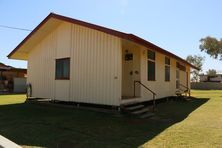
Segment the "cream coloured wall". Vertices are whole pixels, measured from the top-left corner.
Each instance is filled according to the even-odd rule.
[[[28,82],[32,84],[33,94],[34,97],[43,98],[49,98],[64,101],[73,101],[78,102],[111,105],[119,105],[121,97],[121,42],[119,38],[88,28],[73,24],[67,23],[63,23],[47,36],[36,46],[31,51],[28,58]],[[55,59],[60,58],[65,58],[70,56],[70,80],[55,80]]]
[[[32,92],[33,96],[40,98],[49,98],[54,99],[55,97],[55,58],[54,58],[56,54],[56,37],[55,39],[56,33],[54,32],[49,35],[37,45],[37,46],[33,48],[29,55],[28,63],[28,67],[27,76],[28,74],[27,82],[31,83],[32,85]]]
[[[156,52],[156,80],[154,81],[148,81],[147,78],[147,50],[145,47],[141,47],[141,82],[151,89],[152,90],[157,93],[157,99],[169,96],[174,96],[177,89],[176,88],[176,64],[177,60],[173,58],[170,58],[171,62],[170,71],[170,81],[168,82],[165,81],[165,55],[162,54],[158,52]],[[152,94],[148,91],[145,88],[141,87],[141,97],[143,101],[152,100]],[[186,78],[186,72],[184,72],[180,70],[180,83],[186,86],[187,81]],[[189,74],[189,66],[187,66],[187,71]]]
[[[69,95],[68,91],[70,86],[70,82],[66,80],[58,80],[60,81],[55,80],[55,59],[59,58],[70,57],[70,49],[71,45],[70,41],[71,37],[70,38],[71,25],[66,23],[57,28],[54,32],[51,33],[47,36],[29,53],[28,66],[28,80],[32,85],[33,92],[33,96],[40,98],[49,98],[58,100],[67,101],[69,100]],[[65,42],[61,42],[61,40],[63,41]]]
[[[98,104],[115,105],[119,105],[121,97],[121,80],[122,82],[121,73],[121,60],[122,56],[121,47],[121,41],[119,38],[97,31],[76,25],[72,25],[72,44],[71,63],[72,67],[71,72],[71,92],[70,96],[72,101],[81,102],[94,103]]]
[[[99,104],[119,106],[121,102],[122,90],[122,41],[120,38],[110,35],[91,29],[77,25],[68,23],[61,23],[62,24],[52,32],[47,35],[43,40],[33,48],[29,54],[28,61],[28,82],[32,83],[33,95],[34,97],[43,98],[49,98],[64,101],[69,101]],[[140,55],[140,79],[142,83],[157,93],[157,98],[175,95],[176,87],[176,60],[171,57],[171,67],[170,82],[165,82],[165,55],[156,52],[156,81],[147,81],[147,50],[145,47],[136,45],[135,49],[137,48]],[[59,58],[65,58],[70,56],[70,80],[55,80],[55,60]],[[140,89],[142,101],[152,100],[152,94],[142,87]],[[180,70],[180,80],[182,84],[186,85],[186,73]],[[186,67],[189,74],[189,66]]]

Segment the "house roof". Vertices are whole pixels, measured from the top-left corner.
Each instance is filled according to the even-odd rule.
[[[122,32],[111,29],[97,25],[78,20],[64,16],[53,13],[50,13],[32,32],[8,55],[8,58],[16,58],[15,54],[22,55],[22,53],[17,53],[20,49],[25,47],[29,47],[27,43],[33,41],[30,39],[34,38],[38,38],[33,36],[38,33],[39,35],[40,29],[45,29],[43,28],[48,22],[52,25],[53,23],[49,21],[51,20],[56,20],[63,21],[79,25],[93,29],[106,33],[111,35],[116,36],[120,38],[128,40],[138,44],[157,51],[170,57],[172,57],[183,63],[188,65],[192,67],[192,68],[199,69],[180,57],[158,46],[135,35]],[[41,31],[43,35],[43,33],[46,31]],[[51,29],[54,27],[50,27]]]
[[[0,62],[0,71],[11,71],[9,70],[14,71],[22,71],[26,72],[28,70],[26,69],[20,68],[16,68],[8,65],[4,65],[6,64]]]
[[[5,65],[5,64],[0,62],[0,70],[8,70],[12,68],[11,66]]]

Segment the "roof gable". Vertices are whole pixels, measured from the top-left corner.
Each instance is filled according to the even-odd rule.
[[[51,19],[54,19],[63,21],[79,25],[86,27],[103,32],[109,34],[128,40],[152,49],[156,51],[166,55],[174,58],[181,62],[182,62],[192,67],[192,68],[199,69],[178,56],[168,51],[163,49],[156,45],[137,36],[132,34],[129,34],[111,29],[97,25],[89,23],[71,18],[64,16],[52,13],[51,13],[32,31],[12,52],[8,55],[8,58],[13,58],[13,55],[22,47],[26,45],[27,45],[28,41],[29,43],[33,36],[34,39],[33,35],[38,33],[40,29],[42,29],[46,24],[49,25]],[[25,51],[24,54],[20,56],[25,56]],[[23,53],[16,53],[19,54],[23,54]],[[43,33],[45,32],[43,31],[42,31]]]

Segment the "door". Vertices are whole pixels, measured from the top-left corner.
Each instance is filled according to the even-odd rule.
[[[123,50],[122,64],[122,97],[125,98],[132,98],[134,95],[134,81],[139,81],[140,79],[140,53],[138,49],[130,49],[126,50]],[[140,94],[140,86],[137,85],[135,91],[136,89],[136,96],[139,96]]]

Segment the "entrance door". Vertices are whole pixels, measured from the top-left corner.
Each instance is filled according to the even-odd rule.
[[[122,65],[122,95],[123,99],[132,98],[134,95],[134,81],[139,81],[140,79],[140,50],[136,49],[126,49],[128,50],[123,50]],[[136,96],[140,96],[140,86],[136,85]]]

